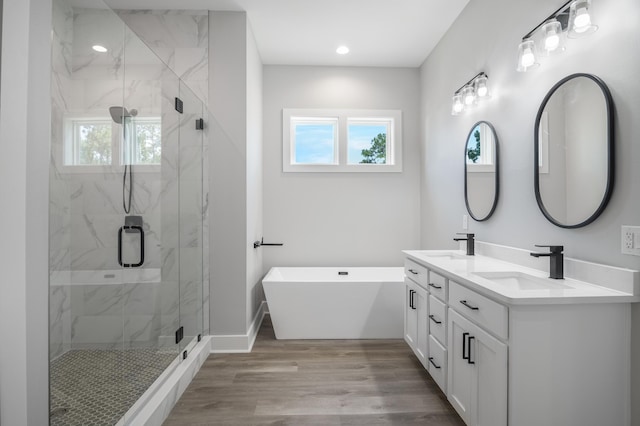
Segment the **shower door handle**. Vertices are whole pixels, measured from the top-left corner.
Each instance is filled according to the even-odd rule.
[[[120,227],[118,234],[118,263],[123,267],[128,268],[139,267],[143,265],[144,261],[144,232],[142,226],[130,226],[127,225]],[[123,230],[129,230],[138,231],[140,235],[140,259],[139,263],[131,264],[123,263],[122,258],[122,238]]]

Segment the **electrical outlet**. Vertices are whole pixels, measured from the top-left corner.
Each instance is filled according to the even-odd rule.
[[[462,220],[462,229],[464,230],[468,230],[468,215],[464,214]]]
[[[640,256],[640,226],[625,226],[623,225],[621,229],[621,253],[626,254]]]

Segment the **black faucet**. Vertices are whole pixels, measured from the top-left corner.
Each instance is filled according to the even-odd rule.
[[[474,238],[475,234],[471,233],[456,233],[459,235],[466,235],[466,238],[453,238],[454,241],[467,241],[466,248],[467,248],[466,253],[466,255],[470,255],[473,256],[474,254]]]
[[[548,253],[535,253],[533,252],[529,254],[534,257],[550,257],[550,278],[555,279],[563,279],[563,251],[564,247],[557,245],[534,245],[537,247],[548,247],[551,251]]]

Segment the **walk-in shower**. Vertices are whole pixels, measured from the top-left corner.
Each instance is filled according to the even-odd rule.
[[[196,126],[196,120],[207,119],[202,102],[108,7],[94,0],[78,8],[79,1],[53,0],[52,129],[50,180],[50,425],[125,425],[146,391],[166,371],[179,365],[203,332],[203,149],[204,130]],[[99,43],[107,51],[97,52],[91,47]]]

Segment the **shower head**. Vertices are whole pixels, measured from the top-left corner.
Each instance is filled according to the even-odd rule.
[[[124,118],[135,117],[138,113],[136,109],[129,111],[124,107],[118,106],[113,106],[109,108],[110,114],[115,123],[122,124]]]

